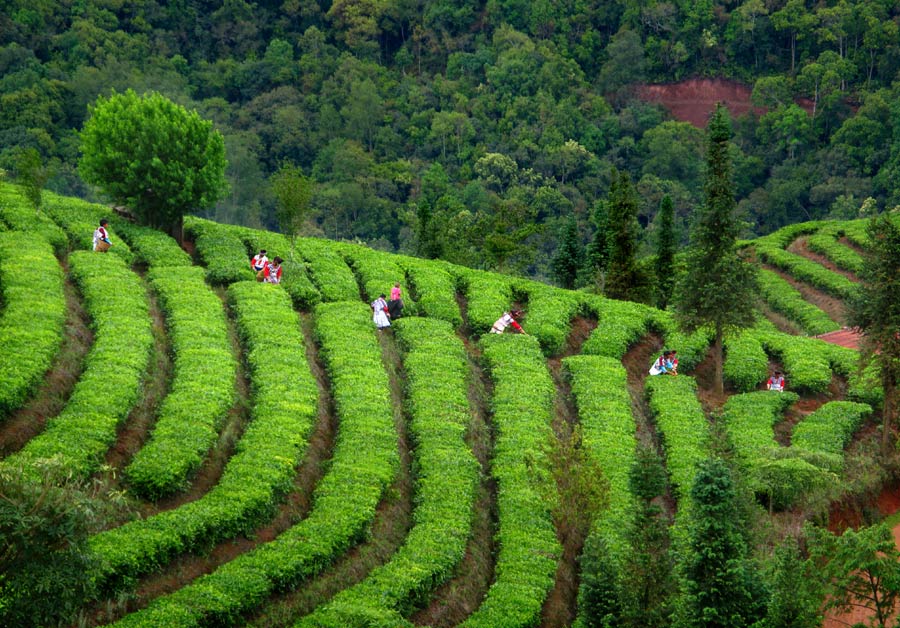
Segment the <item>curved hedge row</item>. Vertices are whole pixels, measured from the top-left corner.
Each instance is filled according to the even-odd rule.
[[[786,249],[794,240],[803,235],[813,234],[824,226],[831,224],[829,221],[809,221],[802,223],[795,223],[781,228],[776,231],[756,239],[748,243],[754,245],[760,244],[764,246]]]
[[[56,255],[61,255],[67,248],[68,240],[64,231],[42,212],[36,212],[19,187],[0,181],[0,224],[5,224],[12,231],[19,231],[31,234],[36,234],[51,245]]]
[[[100,533],[91,539],[90,545],[102,565],[97,578],[100,583],[131,577],[151,571],[180,553],[199,550],[240,533],[249,533],[273,512],[280,496],[289,490],[317,416],[318,390],[303,351],[304,341],[297,316],[284,292],[272,285],[243,282],[230,286],[228,295],[246,351],[254,393],[251,420],[216,486],[201,498],[177,508]]]
[[[399,461],[388,380],[381,359],[381,351],[371,323],[370,308],[356,301],[319,305],[316,309],[316,331],[333,385],[333,394],[340,427],[329,471],[315,490],[313,509],[308,518],[290,528],[275,539],[220,566],[215,571],[168,595],[155,600],[145,609],[122,618],[116,626],[175,627],[239,624],[242,614],[256,607],[275,591],[287,590],[323,569],[354,543],[364,537],[386,488],[395,476]],[[293,463],[268,455],[269,464],[290,467]],[[290,386],[290,381],[275,380],[280,386]],[[267,373],[271,372],[272,364],[266,363]]]
[[[848,299],[853,297],[857,290],[856,284],[846,277],[834,272],[815,262],[806,258],[776,247],[757,244],[755,248],[758,255],[762,260],[789,273],[794,277],[841,299]]]
[[[121,258],[129,265],[134,262],[134,255],[127,243],[118,237],[116,230],[112,226],[111,209],[76,198],[59,196],[50,192],[45,191],[43,195],[44,199],[43,207],[46,212],[65,232],[68,236],[69,241],[75,249],[91,251],[93,246],[93,234],[99,225],[100,219],[105,218],[109,219],[108,231],[113,244],[109,252]]]
[[[817,335],[840,329],[840,325],[829,317],[826,313],[803,298],[800,292],[795,289],[792,285],[773,271],[761,268],[759,274],[759,283],[762,295],[767,304],[774,310],[784,315],[797,324],[808,334]]]
[[[237,364],[231,349],[222,302],[205,283],[203,270],[197,267],[181,268],[163,268],[153,268],[149,274],[150,281],[159,296],[174,352],[174,375],[170,391],[162,402],[150,440],[139,450],[125,472],[133,488],[148,499],[156,499],[187,487],[189,475],[201,465],[210,447],[215,443],[219,426],[233,403]]]
[[[744,465],[752,469],[766,450],[778,447],[773,427],[782,420],[784,411],[799,399],[799,395],[791,392],[756,391],[732,396],[724,404],[723,417],[729,437],[737,455],[742,461]]]
[[[342,244],[340,249],[344,258],[358,276],[368,302],[374,301],[382,293],[389,296],[391,288],[396,282],[405,283],[405,272],[397,262],[393,254],[373,250],[360,245]],[[415,312],[415,304],[407,291],[404,297],[404,313],[408,315]]]
[[[541,468],[547,442],[552,436],[550,426],[555,390],[538,342],[530,337],[488,335],[481,340],[494,384],[492,404],[497,435],[491,471],[498,484],[499,527],[497,537],[499,549],[495,570],[496,577],[480,607],[460,626],[464,628],[527,627],[538,625],[544,600],[554,583],[556,567],[561,551],[549,513],[536,483],[541,481],[531,469],[534,464]]]
[[[467,311],[468,323],[472,333],[476,335],[484,335],[488,333],[496,320],[513,305],[513,292],[510,278],[497,274],[481,271],[466,269],[460,272],[459,278],[467,299]]]
[[[0,301],[4,305],[0,315],[0,418],[10,411],[19,407],[38,384],[58,353],[62,341],[67,309],[62,270],[49,243],[39,236],[16,231],[0,232]]]
[[[766,381],[769,373],[768,364],[768,358],[755,332],[751,329],[746,329],[726,339],[725,344],[726,355],[723,367],[724,377],[738,392],[747,392],[755,389],[762,383]]]
[[[84,478],[97,469],[110,445],[115,442],[117,426],[124,420],[139,397],[141,382],[147,368],[153,342],[146,290],[137,276],[127,268],[119,257],[80,251],[69,255],[71,274],[81,291],[94,331],[94,343],[85,361],[85,368],[62,412],[56,417],[49,420],[45,431],[29,441],[23,449],[4,460],[3,464],[33,466],[36,460],[59,455],[63,469],[76,478]]]
[[[528,309],[526,319],[528,326],[528,333],[536,337],[540,343],[544,353],[549,356],[556,355],[563,351],[571,331],[571,321],[583,309],[582,300],[578,294],[531,281],[521,281],[514,288],[528,293]]]
[[[223,225],[187,214],[184,219],[184,232],[194,238],[195,252],[207,269],[207,280],[214,285],[228,284],[239,281],[255,279],[255,274],[250,267],[250,260],[244,245],[238,236]]]
[[[321,295],[323,301],[329,302],[352,301],[360,301],[360,294],[359,287],[351,269],[333,246],[326,241],[310,238],[300,238],[298,242],[298,251],[305,261],[311,278]]]
[[[636,440],[636,425],[632,414],[631,397],[628,391],[626,369],[614,358],[580,355],[563,358],[563,365],[570,381],[582,432],[582,442],[592,458],[597,461],[609,483],[609,503],[596,524],[596,529],[603,534],[612,549],[622,549],[624,542],[622,536],[628,524],[632,503],[632,497],[629,487],[629,474],[635,458]]]
[[[752,329],[752,333],[760,342],[768,354],[776,356],[783,365],[788,385],[791,389],[816,393],[827,390],[832,378],[832,370],[838,362],[834,359],[836,355],[847,355],[842,352],[836,352],[834,346],[817,339],[789,335],[779,331],[768,321],[760,319]]]
[[[464,441],[469,422],[467,387],[469,369],[463,345],[448,322],[421,318],[406,318],[398,321],[394,328],[407,352],[404,359],[408,383],[408,407],[411,415],[410,434],[416,443],[416,507],[413,514],[414,524],[404,544],[386,564],[373,570],[362,582],[337,594],[333,599],[297,623],[297,627],[345,627],[365,624],[365,619],[374,613],[395,612],[406,616],[423,603],[434,589],[453,575],[454,568],[462,560],[470,533],[480,466]]]
[[[585,306],[598,318],[598,325],[582,347],[582,353],[588,355],[598,355],[620,359],[627,351],[630,346],[638,341],[646,334],[657,315],[652,308],[639,303],[607,299],[597,296],[585,296]]]
[[[446,263],[435,260],[425,260],[402,256],[398,256],[398,262],[405,270],[410,290],[415,293],[417,310],[424,316],[450,322],[455,328],[459,328],[463,322],[459,306],[456,300],[456,280],[449,270]]]
[[[647,377],[645,384],[645,388],[649,397],[649,405],[654,417],[666,451],[667,465],[674,489],[677,493],[680,505],[687,504],[690,500],[690,491],[696,472],[697,463],[709,456],[709,426],[697,396],[697,386],[694,378],[684,375],[674,376],[660,375]]]
[[[178,244],[172,237],[158,230],[138,225],[119,218],[114,217],[109,220],[116,231],[131,248],[135,256],[135,261],[155,268],[166,267],[186,267],[192,265],[191,257]]]
[[[832,401],[822,406],[795,426],[792,438],[792,447],[818,452],[834,454],[841,454],[855,432],[872,413],[872,409],[868,404],[846,401]]]
[[[836,240],[844,233],[839,227],[829,227],[807,238],[807,244],[809,249],[824,256],[840,268],[855,273],[859,273],[863,266],[863,257],[856,251]]]

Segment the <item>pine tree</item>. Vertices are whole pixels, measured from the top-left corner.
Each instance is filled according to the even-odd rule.
[[[736,247],[739,225],[735,215],[736,206],[732,178],[732,166],[728,151],[729,140],[731,133],[727,109],[718,105],[708,126],[707,169],[705,187],[705,201],[696,214],[686,259],[686,271],[678,285],[675,297],[676,314],[683,329],[689,332],[708,325],[713,329],[716,386],[718,393],[723,394],[723,348],[725,335],[752,324],[754,320],[754,300],[758,289],[756,269],[740,258]]]
[[[882,214],[871,219],[867,227],[869,245],[864,254],[864,264],[859,276],[861,283],[858,297],[851,301],[849,311],[850,324],[862,330],[864,336],[863,349],[865,357],[876,362],[880,369],[882,386],[884,393],[882,441],[882,448],[886,456],[892,449],[892,427],[896,424],[897,406],[897,388],[900,376],[900,297],[900,217],[889,214]]]
[[[662,199],[657,219],[658,227],[656,254],[657,308],[665,309],[670,301],[674,286],[675,276],[674,266],[676,245],[674,227],[674,209],[670,195],[665,195]]]
[[[605,199],[600,199],[595,204],[592,215],[592,219],[595,229],[593,237],[587,248],[586,255],[586,263],[587,273],[592,279],[598,292],[603,293],[605,286],[605,279],[609,258],[609,226],[608,203]]]
[[[621,596],[618,584],[618,568],[611,555],[607,544],[601,534],[595,533],[587,538],[581,558],[582,583],[579,592],[578,606],[585,625],[589,628],[614,628],[620,625],[621,606],[620,602]]]
[[[607,271],[605,291],[608,297],[618,299],[633,299],[642,289],[643,279],[638,271],[636,261],[637,239],[639,227],[637,220],[637,200],[628,174],[615,172],[609,194],[609,259]]]
[[[676,628],[732,628],[736,626],[751,626],[764,612],[762,600],[757,597],[753,574],[746,558],[747,548],[735,502],[736,493],[729,469],[721,459],[713,458],[701,462],[691,490],[692,509],[687,531],[688,541],[679,566],[682,580],[681,592],[675,624]]]
[[[551,263],[552,271],[562,287],[570,290],[575,287],[577,275],[583,263],[584,249],[581,243],[575,218],[571,217],[566,223],[555,255]]]
[[[655,500],[666,490],[666,472],[657,454],[650,447],[640,447],[629,474],[629,488],[636,499],[635,508],[626,536],[631,549],[621,569],[622,611],[622,626],[630,628],[662,628],[670,624],[671,596],[675,588],[672,559],[670,552],[669,519]]]

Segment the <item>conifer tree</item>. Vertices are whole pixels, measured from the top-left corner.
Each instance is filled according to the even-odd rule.
[[[613,172],[613,180],[609,194],[609,258],[605,288],[606,296],[617,299],[634,299],[641,289],[643,281],[636,264],[637,239],[639,227],[637,220],[637,199],[628,173]]]
[[[897,388],[900,378],[900,288],[900,215],[882,214],[872,218],[867,227],[869,245],[864,253],[864,263],[860,274],[861,284],[858,296],[850,302],[849,319],[851,324],[861,329],[864,335],[863,349],[865,357],[876,362],[880,370],[882,387],[884,392],[882,446],[885,456],[892,451],[892,428],[896,424],[897,406]]]
[[[731,133],[727,109],[718,104],[708,126],[707,166],[704,203],[697,211],[692,230],[691,243],[686,256],[686,271],[678,285],[675,297],[676,312],[680,324],[685,331],[690,332],[705,326],[711,327],[714,333],[715,382],[717,391],[723,394],[723,348],[725,335],[752,324],[754,320],[754,299],[758,289],[756,268],[741,259],[736,246],[739,224],[735,215],[736,206],[732,178],[732,166],[728,151]]]
[[[777,547],[774,557],[774,571],[771,584],[772,591],[768,606],[764,628],[816,628],[822,625],[822,615],[820,610],[824,596],[820,580],[815,576],[816,568],[810,559],[805,559],[801,556],[798,541],[795,537],[789,537]]]
[[[595,228],[593,237],[586,250],[586,263],[587,273],[592,279],[598,292],[603,293],[605,286],[605,277],[609,259],[609,227],[608,202],[604,199],[600,199],[595,204],[592,215],[592,221]]]
[[[674,625],[678,628],[732,628],[736,626],[750,626],[760,619],[764,611],[746,555],[748,551],[736,505],[736,493],[729,469],[721,459],[713,458],[701,462],[690,493],[692,507],[687,531],[688,541],[680,562],[681,592]]]
[[[584,248],[581,243],[575,218],[571,217],[567,222],[564,228],[560,242],[555,255],[551,263],[552,272],[563,288],[571,289],[575,287],[577,275],[583,263],[584,253]]]
[[[669,195],[665,195],[661,202],[658,217],[658,228],[656,254],[657,305],[661,309],[665,309],[671,298],[675,277],[675,251],[676,245],[674,229],[674,211],[672,199]]]

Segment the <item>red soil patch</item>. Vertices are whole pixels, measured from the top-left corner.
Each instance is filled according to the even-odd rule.
[[[842,328],[842,329],[817,336],[818,339],[847,348],[858,349],[860,343],[861,335],[857,330],[848,328]]]
[[[715,108],[716,104],[721,103],[728,107],[733,118],[751,112],[760,116],[766,109],[753,106],[750,99],[752,91],[750,86],[739,82],[723,79],[689,79],[678,83],[667,84],[642,85],[637,88],[638,97],[646,101],[659,103],[668,110],[676,120],[687,122],[699,128],[705,128],[710,115]],[[812,111],[812,103],[804,99],[795,101],[810,114]]]

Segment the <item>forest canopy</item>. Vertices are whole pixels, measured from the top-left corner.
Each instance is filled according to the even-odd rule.
[[[88,106],[115,91],[156,92],[211,121],[224,138],[230,193],[205,215],[225,222],[275,228],[277,199],[269,180],[280,168],[295,168],[313,184],[306,234],[364,241],[378,248],[435,256],[470,265],[550,276],[550,259],[573,218],[583,244],[591,240],[596,203],[607,197],[614,170],[628,174],[637,192],[642,247],[649,252],[661,199],[669,195],[682,242],[691,211],[702,201],[703,132],[671,118],[660,106],[637,100],[635,86],[698,77],[730,78],[751,86],[754,111],[735,120],[731,146],[736,198],[745,223],[743,235],[762,234],[803,219],[856,217],[868,197],[882,210],[900,203],[900,35],[900,6],[891,1],[636,1],[598,2],[534,0],[383,2],[289,0],[276,2],[164,2],[134,0],[76,3],[47,0],[39,2],[0,1],[0,168],[15,173],[21,151],[34,148],[52,171],[47,187],[59,192],[98,198],[78,176],[79,134],[88,116]]]

